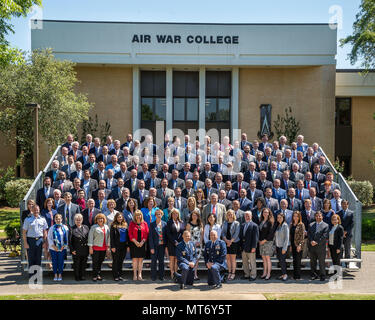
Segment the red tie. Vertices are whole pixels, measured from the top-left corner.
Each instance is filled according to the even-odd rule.
[[[93,213],[91,209],[90,211],[89,220],[90,226],[92,223],[92,219]]]
[[[309,181],[307,186],[310,191],[310,184]]]
[[[212,213],[212,214],[216,215],[216,206],[213,206]]]

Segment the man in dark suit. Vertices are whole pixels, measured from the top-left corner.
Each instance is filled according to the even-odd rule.
[[[318,161],[320,172],[321,173],[325,175],[330,171],[330,169],[328,165],[326,165],[326,158],[324,156],[320,156],[319,159],[319,163]]]
[[[318,184],[314,181],[312,179],[312,173],[309,171],[305,173],[304,186],[304,188],[308,189],[309,191],[311,187],[317,188],[316,189],[318,192],[319,194],[319,188]]]
[[[177,187],[178,188],[174,189],[174,197],[175,203],[174,207],[178,209],[180,213],[187,207],[187,199],[182,197],[181,195],[182,191],[181,188]]]
[[[70,151],[72,147],[71,144],[73,143],[74,139],[73,135],[71,134],[70,133],[67,137],[67,141],[60,147],[64,147],[68,148],[69,152]]]
[[[246,190],[249,186],[249,184],[248,183],[243,181],[244,177],[243,172],[242,174],[241,172],[237,174],[237,180],[236,182],[232,184],[232,189],[237,192],[240,193],[240,190],[244,189]]]
[[[84,177],[81,181],[81,188],[85,190],[86,198],[86,200],[90,198],[92,198],[92,192],[98,188],[98,184],[96,180],[95,179],[91,179],[90,172],[89,168],[84,171]]]
[[[272,190],[272,198],[278,199],[279,204],[282,199],[286,199],[287,197],[286,190],[280,188],[280,181],[279,179],[275,179]]]
[[[148,191],[151,188],[159,188],[161,183],[161,179],[159,178],[157,178],[157,173],[156,169],[152,169],[150,178],[146,181],[146,186],[145,186]]]
[[[311,203],[311,199],[305,199],[304,204],[304,208],[301,212],[302,222],[303,222],[305,226],[305,230],[308,231],[310,225],[314,220],[315,222],[315,215],[316,211],[314,210],[312,210]]]
[[[282,174],[282,179],[279,181],[281,182],[280,187],[285,190],[288,191],[288,189],[292,187],[294,188],[295,184],[294,182],[289,179],[290,175],[290,171],[289,170],[285,170]]]
[[[288,192],[288,196],[287,200],[288,202],[288,209],[294,211],[301,211],[303,208],[302,202],[298,199],[295,196],[296,192],[294,188],[289,188]]]
[[[257,273],[256,264],[256,250],[259,239],[259,229],[257,224],[252,221],[252,215],[251,211],[246,211],[244,215],[245,221],[241,225],[240,233],[240,237],[242,253],[242,261],[243,265],[244,273],[243,279],[252,281],[256,280]]]
[[[112,190],[106,188],[106,184],[104,180],[100,180],[98,184],[98,189],[92,191],[92,198],[95,200],[99,199],[98,198],[98,193],[100,190],[104,190],[105,198],[106,199],[108,199],[109,195],[111,194]]]
[[[100,213],[100,210],[96,208],[95,207],[95,202],[93,199],[89,199],[87,202],[87,208],[83,210],[82,214],[83,218],[83,224],[91,228],[92,225],[95,224],[95,219],[96,215]]]
[[[297,160],[296,162],[299,166],[299,173],[300,171],[303,175],[304,174],[308,171],[310,171],[310,167],[308,163],[304,161],[303,160],[303,153],[302,151],[298,151],[297,154]]]
[[[212,187],[212,180],[207,178],[205,182],[205,188],[203,190],[205,198],[205,199],[209,199],[210,198],[212,193],[218,194],[218,190]]]
[[[317,163],[313,165],[313,169],[312,180],[318,184],[318,186],[320,186],[325,182],[326,178],[326,176],[324,174],[320,173],[320,167],[318,163]],[[318,193],[320,193],[320,188]]]
[[[225,186],[226,196],[229,201],[232,201],[238,199],[239,195],[238,192],[232,189],[232,183],[230,181],[226,181],[228,182],[225,182]]]
[[[296,160],[292,158],[292,154],[291,149],[285,149],[284,153],[284,157],[282,161],[286,163],[287,165],[287,169],[291,171],[292,165],[295,161]]]
[[[133,169],[130,171],[131,175],[130,179],[125,182],[124,187],[129,189],[131,193],[135,192],[137,190],[138,186],[139,179],[137,179],[137,171],[134,169]]]
[[[326,242],[328,238],[329,228],[328,224],[324,223],[322,214],[319,210],[315,215],[315,222],[311,223],[308,232],[308,244],[310,260],[311,268],[311,279],[314,280],[318,278],[316,266],[317,266],[317,260],[319,260],[319,264],[320,280],[325,282],[325,277],[326,273],[325,270]]]
[[[299,180],[303,180],[304,176],[304,174],[300,172],[299,171],[299,163],[298,165],[295,161],[292,166],[292,171],[290,173],[290,181],[291,179],[294,183],[295,182]]]
[[[109,153],[108,146],[103,146],[102,149],[102,153],[97,158],[97,162],[104,162],[105,166],[111,163],[111,155]]]
[[[251,148],[252,146],[251,141],[250,143],[247,139],[247,135],[246,133],[242,133],[241,136],[241,145],[240,143],[241,150],[244,150],[244,146],[247,145]]]
[[[192,196],[194,196],[195,191],[193,187],[193,181],[190,179],[189,178],[186,182],[186,186],[185,187],[182,191],[181,196],[187,199]]]
[[[206,162],[204,166],[204,170],[201,173],[198,180],[205,181],[206,178],[208,178],[212,180],[214,180],[215,176],[215,171],[214,173],[211,169],[211,163],[207,162]]]
[[[267,171],[268,168],[267,163],[262,160],[263,158],[263,152],[259,151],[256,154],[256,158],[255,163],[256,167],[256,171],[259,172],[265,170],[263,171]]]
[[[266,178],[267,175],[265,170],[264,172],[263,169],[260,173],[259,178],[257,181],[256,188],[263,191],[264,193],[266,188],[271,188],[272,190],[272,182],[268,181]]]
[[[142,180],[138,180],[138,187],[131,195],[131,197],[137,200],[138,204],[138,208],[142,208],[144,200],[149,196],[149,191],[145,189],[145,182]]]
[[[317,198],[317,193],[315,188],[313,187],[311,187],[309,191],[310,198],[311,202],[312,208],[314,211],[321,211],[321,210],[323,207],[323,201],[318,196]]]
[[[36,203],[40,208],[44,208],[44,203],[47,198],[52,198],[53,200],[53,196],[54,188],[51,187],[51,178],[46,176],[45,178],[44,176],[43,182],[44,186],[37,191],[36,199]]]
[[[68,179],[73,182],[77,177],[80,181],[81,180],[84,178],[84,173],[82,169],[82,163],[78,161],[76,162],[75,163],[75,171],[70,174],[70,178]]]
[[[341,203],[342,210],[337,213],[340,217],[342,226],[344,229],[344,246],[345,258],[350,260],[352,234],[354,225],[354,221],[353,218],[354,212],[351,210],[349,210],[349,203],[347,200],[343,199]]]
[[[193,285],[194,279],[194,269],[197,259],[197,253],[195,245],[191,240],[191,236],[189,231],[185,230],[183,234],[183,240],[177,245],[176,250],[176,256],[179,268],[181,271],[181,275],[176,272],[174,274],[175,277],[180,284],[180,289],[184,289],[186,285]]]
[[[219,194],[218,203],[220,203],[224,205],[226,209],[227,210],[232,209],[232,201],[228,200],[227,198],[227,194],[225,190],[219,190]]]
[[[273,183],[275,179],[282,179],[282,174],[281,172],[277,170],[277,163],[274,161],[272,161],[270,167],[270,168],[267,173],[267,180],[272,182]]]
[[[143,163],[142,166],[142,170],[138,173],[137,178],[142,180],[147,181],[151,176],[150,172],[148,170],[148,165],[147,163]]]
[[[273,213],[279,209],[279,203],[277,199],[272,198],[272,188],[266,188],[265,193],[265,198],[264,198],[266,203],[266,207],[271,209],[271,210]]]
[[[66,179],[66,175],[65,172],[61,171],[59,173],[59,180],[57,180],[53,183],[52,187],[55,189],[59,189],[63,194],[73,188],[73,185],[71,181]]]
[[[130,173],[127,169],[127,164],[123,161],[124,162],[120,162],[120,169],[119,171],[115,173],[114,178],[117,179],[121,178],[125,181],[124,182],[128,180],[130,177]]]
[[[264,196],[263,191],[256,188],[256,182],[255,180],[251,180],[249,185],[249,189],[247,191],[247,196],[251,201],[253,205],[255,205],[258,198],[263,198]]]
[[[76,141],[72,143],[72,148],[69,152],[68,155],[73,155],[74,159],[75,162],[79,160],[78,159],[82,156],[82,152],[83,151],[79,150],[79,143]]]
[[[65,192],[64,196],[65,204],[60,206],[57,210],[57,213],[61,214],[63,219],[62,218],[62,223],[72,227],[75,225],[74,218],[75,214],[80,213],[80,207],[77,205],[71,202],[72,198],[72,196],[70,192]]]
[[[86,166],[89,162],[89,158],[88,149],[85,145],[82,149],[82,153],[80,157],[79,156],[77,160],[75,160],[81,162],[83,166]]]
[[[185,180],[184,180],[179,177],[179,173],[178,170],[174,169],[173,171],[172,169],[172,176],[170,180],[169,179],[168,188],[169,188],[173,190],[178,187],[179,187],[182,189],[186,188],[185,187]],[[191,174],[190,171],[189,173]],[[191,177],[192,179],[192,176]]]
[[[268,142],[268,136],[267,134],[263,134],[262,139],[262,141],[259,145],[259,150],[263,152],[264,152],[265,148],[269,147],[272,148],[272,144]]]
[[[305,156],[303,159],[304,162],[308,163],[310,169],[308,170],[311,171],[312,171],[313,165],[319,161],[317,157],[314,156],[314,151],[312,147],[309,147]]]
[[[162,165],[162,169],[159,173],[158,171],[157,177],[160,179],[167,178],[165,179],[170,180],[171,176],[171,173],[169,172],[169,168],[168,164],[164,164]]]
[[[68,159],[67,164],[62,167],[61,166],[61,170],[65,172],[68,179],[70,179],[72,173],[76,171],[76,166],[75,168],[74,160],[73,156],[68,156]]]
[[[83,166],[83,170],[90,170],[90,174],[92,175],[97,169],[97,164],[95,154],[90,154],[89,157],[89,161]]]
[[[244,174],[244,181],[250,183],[251,180],[255,180],[256,181],[259,177],[259,172],[256,171],[256,164],[254,162],[250,162],[249,165],[249,170],[247,170]]]
[[[225,189],[225,183],[223,181],[223,175],[219,172],[215,174],[213,184],[213,188],[218,189],[218,190]],[[203,182],[205,181],[204,179]]]
[[[105,165],[103,161],[99,161],[98,163],[97,170],[90,176],[98,182],[101,180],[105,180],[107,177],[107,175],[105,169]]]
[[[206,243],[203,254],[206,266],[208,269],[208,285],[213,287],[213,289],[218,289],[222,287],[222,282],[224,277],[223,272],[227,269],[226,260],[226,255],[227,251],[225,242],[219,239],[216,231],[212,230],[210,233],[210,240]]]
[[[128,188],[123,188],[122,191],[122,196],[116,200],[116,210],[122,212],[127,208],[127,203],[130,198],[130,192]]]
[[[124,182],[122,178],[119,178],[117,181],[117,185],[114,187],[113,187],[111,192],[108,198],[108,199],[112,199],[116,201],[118,199],[122,197],[122,191],[124,187]]]
[[[51,167],[51,170],[48,171],[45,176],[51,178],[51,183],[58,179],[60,170],[59,169],[59,161],[57,160],[53,160]]]
[[[96,158],[97,159],[102,153],[102,147],[100,145],[100,138],[96,137],[97,138],[94,138],[93,146],[89,149],[89,154],[94,154]]]
[[[244,211],[248,211],[252,209],[252,205],[251,201],[247,198],[247,191],[245,189],[241,189],[240,194],[239,192],[239,197],[238,201],[240,202],[240,210]]]

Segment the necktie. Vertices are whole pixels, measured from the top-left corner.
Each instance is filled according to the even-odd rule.
[[[297,191],[299,192],[299,197],[301,201],[302,199],[302,191],[301,190]]]
[[[339,204],[337,198],[336,200],[336,212],[340,211],[339,210]]]
[[[151,182],[150,185],[152,189],[154,186],[154,179],[151,179]]]
[[[102,200],[100,203],[100,210],[102,210],[103,202]]]
[[[49,193],[49,188],[46,188],[45,191],[45,197],[47,200]]]
[[[90,225],[92,225],[92,223],[93,211],[91,210],[90,209],[89,220]]]
[[[294,207],[294,199],[291,200],[292,208],[293,210]]]
[[[312,208],[315,212],[316,211],[315,206],[315,199],[312,199]]]
[[[239,194],[241,190],[241,187],[242,183],[239,183]]]
[[[74,152],[74,159],[76,162],[77,158],[77,154],[78,153]]]
[[[166,194],[165,188],[163,191],[163,198],[165,198]]]
[[[66,206],[65,219],[65,220],[68,225],[69,213],[69,206]]]
[[[193,187],[196,191],[197,187],[196,184],[196,180],[194,180],[193,183]]]
[[[136,183],[135,180],[132,180],[132,191],[134,191]]]
[[[64,183],[63,181],[60,185],[60,188],[62,192],[63,190]]]
[[[243,198],[241,198],[240,201],[240,206],[242,206],[243,200]]]
[[[216,206],[213,206],[212,211],[213,214],[216,215]]]
[[[142,205],[143,202],[143,191],[140,191],[139,195],[140,193],[140,201]]]

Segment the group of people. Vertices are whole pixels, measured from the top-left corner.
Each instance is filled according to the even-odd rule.
[[[198,263],[202,258],[208,271],[208,284],[220,289],[222,281],[236,279],[237,258],[241,258],[244,274],[241,278],[253,281],[257,278],[256,259],[261,257],[263,262],[261,279],[270,280],[272,267],[271,258],[276,254],[281,270],[280,280],[288,280],[286,259],[291,256],[293,260],[293,279],[301,279],[301,259],[310,257],[311,278],[325,280],[326,258],[331,257],[333,265],[339,265],[342,257],[349,258],[354,220],[348,201],[341,198],[340,186],[335,182],[317,143],[309,147],[301,135],[289,146],[284,136],[270,143],[267,135],[262,135],[262,141],[249,142],[244,132],[240,140],[230,144],[230,137],[224,137],[221,143],[212,143],[207,135],[203,146],[198,140],[191,144],[189,135],[185,135],[183,144],[177,136],[171,142],[167,134],[163,144],[159,146],[152,143],[152,136],[146,136],[144,142],[136,141],[130,133],[123,144],[108,135],[105,144],[88,134],[85,143],[80,146],[70,134],[62,146],[60,155],[53,161],[51,170],[45,174],[42,188],[37,191],[35,200],[29,200],[27,209],[22,213],[24,246],[27,250],[29,266],[40,265],[44,247],[44,257],[51,260],[55,281],[62,281],[63,266],[69,251],[72,256],[76,281],[84,279],[89,254],[92,258],[92,281],[102,281],[101,268],[105,259],[109,259],[115,281],[122,281],[122,267],[127,254],[132,258],[133,280],[142,280],[143,260],[151,258],[151,280],[164,280],[164,260],[168,258],[171,279],[180,283],[181,288],[198,279]],[[319,261],[319,274],[316,268]]]

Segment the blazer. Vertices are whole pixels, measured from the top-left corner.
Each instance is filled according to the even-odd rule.
[[[251,180],[253,180],[257,181],[259,177],[259,172],[255,171],[252,173],[248,170],[247,170],[244,175],[244,181],[248,182],[249,184]]]
[[[231,201],[226,198],[225,198],[221,200],[219,198],[218,203],[224,204],[223,205],[225,206],[226,210],[232,209],[232,201]]]
[[[76,251],[76,255],[81,256],[86,256],[86,258],[89,254],[88,239],[89,232],[89,228],[87,225],[83,225],[79,229],[75,224],[70,230],[68,234],[68,240],[70,252],[75,251]]]
[[[334,232],[334,243],[333,245],[329,245],[332,249],[337,250],[339,249],[340,250],[342,249],[344,236],[344,228],[341,226],[343,225],[337,225],[337,226]]]
[[[102,207],[100,210],[100,202],[99,200],[95,200],[95,207],[101,211],[101,212],[105,214],[106,213],[109,211],[107,205],[107,201],[105,198],[102,203]]]
[[[46,177],[50,177],[51,179],[52,185],[54,181],[58,179],[60,170],[55,170],[57,171],[51,170],[47,172],[45,176]]]
[[[159,234],[158,234],[156,221],[155,221],[150,224],[149,240],[149,245],[150,249],[154,249],[158,247],[159,245]],[[161,221],[161,228],[163,241],[163,245],[165,248],[167,241],[167,224],[165,221]]]
[[[284,179],[279,180],[281,181],[280,187],[285,190],[288,191],[289,188],[294,188],[295,184],[292,180],[284,181]]]
[[[290,180],[293,180],[291,181],[296,182],[298,180],[303,180],[304,178],[304,174],[303,174],[299,172],[295,172],[291,171],[290,174]]]
[[[94,179],[90,178],[89,181],[89,185],[88,192],[86,194],[86,199],[92,198],[92,194],[94,190],[98,189],[98,182]],[[84,179],[82,179],[81,182],[81,188],[84,189]]]
[[[218,239],[214,242],[213,243],[210,239],[205,245],[205,247],[203,253],[204,259],[206,264],[209,262],[214,263],[214,264],[219,266],[224,269],[227,269],[226,258],[227,251],[225,242],[219,239]]]
[[[245,212],[239,209],[236,212],[235,210],[236,220],[241,224],[245,222],[245,218],[244,216]]]
[[[141,202],[140,194],[140,190],[136,189],[138,190],[134,191],[131,195],[131,198],[133,198],[137,200],[138,204],[138,208],[142,208],[143,206],[143,201],[147,198],[149,197],[149,191],[145,189],[143,191],[143,199]]]
[[[129,189],[130,190],[130,194],[131,193],[137,190],[138,188],[138,183],[139,179],[136,178],[135,181],[135,188],[133,191],[131,186],[132,184],[132,183],[131,179],[127,180],[124,184],[124,187]]]
[[[41,188],[37,191],[36,200],[36,204],[41,208],[45,207],[44,206],[44,203],[46,199],[46,197],[44,192],[44,188],[45,187]],[[49,198],[54,198],[53,196],[53,192],[54,190],[51,185],[49,192],[47,196]]]
[[[123,212],[125,209],[126,211],[126,204],[127,204],[122,196],[116,200],[116,205],[115,209],[118,211]],[[128,200],[130,199],[129,197]]]
[[[310,224],[314,221],[315,221],[315,213],[317,212],[311,209],[310,216],[310,218],[308,218],[306,210],[303,210],[301,211],[302,221],[305,227],[305,230],[308,230]]]
[[[125,171],[125,173],[120,170],[121,171],[119,171],[114,174],[114,178],[117,179],[121,178],[125,181],[124,182],[128,180],[129,178],[130,180],[131,175],[129,171]]]
[[[98,182],[101,180],[105,180],[107,179],[107,175],[105,170],[103,170],[103,176],[100,176],[101,172],[100,174],[99,170],[96,170],[91,176],[91,178],[96,180]]]
[[[263,171],[267,171],[268,167],[268,164],[266,162],[262,161],[254,161],[256,165],[256,169],[254,169],[258,172]]]
[[[92,192],[92,197],[96,202],[98,199],[98,193],[100,189],[99,188],[93,191]],[[112,190],[106,188],[104,189],[105,193],[105,199],[108,199],[109,195],[111,194]]]
[[[199,180],[195,181],[194,179],[193,182],[193,187],[192,187],[194,190],[199,189],[204,189],[205,187],[205,186],[204,182],[203,182]]]
[[[97,159],[97,162],[102,162],[100,161],[104,162],[105,165],[109,164],[110,162],[111,164],[111,156],[112,155],[108,154],[106,156],[102,154],[101,153]]]
[[[341,219],[341,224],[344,229],[347,233],[346,239],[352,237],[352,233],[354,225],[354,221],[353,218],[354,213],[353,211],[348,209],[347,211],[346,209],[346,214],[344,218],[344,211],[342,210],[339,212],[338,213]]]
[[[239,184],[240,183],[236,182],[232,184],[232,190],[233,190],[239,193]],[[242,181],[241,188],[246,190],[249,186],[249,183],[248,183],[244,181]]]
[[[317,183],[315,181],[311,180],[310,181],[310,188],[313,187],[316,189],[316,192],[318,195],[319,191],[319,187]],[[304,189],[305,187],[308,191],[309,190],[308,185],[308,183],[305,179],[304,184]]]
[[[286,199],[287,197],[286,191],[284,189],[280,188],[277,190],[274,188],[272,188],[272,198],[274,198],[278,200],[279,204],[282,199]]]
[[[160,171],[159,173],[158,171],[157,178],[162,179],[166,178],[168,180],[172,179],[171,178],[171,173],[168,172],[164,174],[164,172]]]
[[[47,222],[48,228],[50,228],[52,223],[52,220],[57,212],[55,209],[52,209],[52,219],[51,218],[50,213],[49,215],[48,209],[42,209],[41,214],[41,216],[45,218]]]
[[[227,190],[227,194],[226,198],[230,201],[231,201],[235,200],[239,198],[238,192],[232,189],[231,188],[228,192]]]
[[[270,199],[265,198],[266,207],[270,208],[273,213],[278,210],[279,210],[279,204],[278,200],[271,197]],[[269,205],[268,206],[267,201],[269,201]]]
[[[157,189],[160,188],[161,183],[161,179],[159,178],[155,178],[153,181],[153,187]],[[152,181],[151,176],[145,183],[145,189],[149,190],[151,187],[151,179]]]
[[[256,189],[258,189],[262,191],[263,192],[265,192],[266,188],[271,188],[272,190],[273,184],[272,186],[272,182],[271,182],[267,180],[266,179],[263,183],[259,178],[256,183]]]
[[[181,195],[182,197],[187,199],[188,198],[192,196],[194,196],[195,191],[194,188],[191,188],[189,192],[186,188],[184,190],[183,188]]]
[[[320,198],[316,196],[315,199],[310,198],[310,199],[312,203],[312,209],[316,211],[320,211],[323,207],[323,202],[321,198],[320,200]]]
[[[257,246],[259,241],[259,228],[257,224],[252,221],[250,221],[246,231],[244,234],[244,229],[246,224],[245,222],[241,224],[240,234],[241,246],[242,250],[248,253],[251,252],[252,249],[256,249]]]
[[[61,170],[65,172],[66,173],[66,177],[70,180],[73,181],[71,180],[71,176],[76,170],[76,168],[74,164],[72,164],[70,170],[70,171],[69,173],[69,169],[68,165],[63,165],[65,166],[61,167]]]
[[[112,199],[116,201],[117,200],[122,197],[122,191],[121,191],[122,189],[117,186],[115,187],[114,187],[108,197],[108,199]]]
[[[243,201],[242,198],[239,198],[238,200],[240,203],[240,210],[244,211],[248,211],[252,209],[252,204],[251,200],[249,200],[247,197],[243,198]]]
[[[178,264],[187,264],[187,265],[191,262],[196,263],[197,259],[197,253],[195,245],[192,241],[189,241],[187,245],[184,241],[182,241],[177,245],[176,250],[176,255]]]
[[[81,214],[82,214],[83,218],[83,222],[82,223],[90,228],[90,227],[96,223],[94,223],[95,219],[95,216],[100,213],[100,210],[94,207],[93,210],[92,222],[90,225],[89,218],[90,211],[89,213],[89,208],[84,209]]]
[[[323,174],[319,172],[320,173],[316,174],[313,172],[312,173],[312,181],[316,182],[318,185],[320,189],[321,187],[321,185],[325,182],[326,178],[327,177]]]
[[[231,223],[230,230],[231,238],[234,239],[233,243],[238,243],[240,240],[240,232],[241,226],[239,222],[235,220]],[[227,234],[228,225],[228,221],[224,221],[221,234],[222,239],[225,239]]]
[[[138,236],[138,225],[132,221],[129,226],[128,231],[129,239],[130,241],[137,240]],[[149,229],[148,224],[144,221],[143,221],[140,226],[141,230],[141,241],[143,240],[147,241],[149,234]]]
[[[168,243],[174,246],[176,242],[179,242],[183,241],[182,235],[185,229],[185,224],[182,222],[180,222],[181,226],[179,231],[177,231],[176,227],[172,219],[169,219],[167,223],[166,230],[167,235],[167,239]]]
[[[327,238],[328,240],[328,235],[329,229],[328,224],[323,221],[320,224],[318,231],[316,233],[317,226],[317,222],[314,222],[310,224],[307,235],[309,241],[308,245],[310,249],[311,247],[311,241],[313,241],[317,242],[317,246],[321,249],[325,249]]]
[[[203,190],[205,198],[205,199],[209,199],[208,191],[206,187],[203,189]],[[210,192],[209,194],[215,193],[218,194],[219,192],[218,190],[212,187],[211,189],[210,187]]]
[[[128,226],[126,229],[126,233],[125,231],[126,237],[126,238],[125,242],[121,243],[120,240],[120,233],[117,227],[115,227],[112,225],[111,224],[110,231],[110,244],[111,248],[120,248],[124,243],[127,244],[128,240]]]
[[[88,237],[88,246],[90,247],[95,246],[102,247],[103,245],[104,240],[105,238],[106,247],[110,247],[110,230],[107,224],[104,224],[105,232],[105,237],[101,227],[97,224],[94,224],[90,229]]]
[[[175,180],[176,182],[176,186],[174,186],[174,182],[172,178],[169,180],[168,185],[168,189],[169,187],[172,191],[173,190],[178,187],[182,188],[181,189],[181,190],[185,188],[185,184],[184,179],[183,181],[180,177]]]
[[[200,182],[201,181],[205,181],[207,177],[208,178],[211,179],[213,181],[215,177],[215,175],[216,173],[212,171],[211,171],[207,174],[206,175],[206,171],[202,171],[202,172],[199,177]]]
[[[267,220],[262,227],[259,227],[259,241],[267,240],[268,241],[273,241],[275,230],[275,228],[276,222],[273,227],[271,223],[271,222]]]
[[[59,189],[62,193],[69,192],[71,188],[72,189],[73,189],[73,185],[71,181],[69,180],[65,180],[63,184],[62,189],[61,188],[61,184],[60,180],[56,180],[53,184],[52,187],[55,189]]]
[[[276,247],[281,248],[282,248],[283,251],[287,251],[289,242],[289,230],[288,226],[286,222],[285,221],[282,225],[278,225],[275,230],[275,243]]]
[[[80,213],[80,207],[77,205],[73,203],[72,202],[70,206],[69,217],[66,217],[66,204],[62,205],[58,208],[57,209],[57,213],[61,214],[63,218],[62,221],[62,223],[67,225],[71,226],[71,227],[75,225],[74,218],[75,214]]]
[[[297,224],[294,235],[294,238],[292,238],[292,236],[291,232],[292,226],[290,226],[290,237],[291,245],[296,247],[300,246],[303,248],[305,236],[305,227],[304,223],[300,223],[298,224]]]
[[[137,179],[146,181],[151,178],[151,174],[148,170],[145,174],[143,171],[143,170],[139,172],[137,176]]]
[[[267,178],[266,178],[267,180],[272,182],[272,183],[274,182],[274,178],[273,177],[270,168],[267,173]],[[277,179],[281,180],[282,178],[282,173],[280,171],[276,170],[275,173],[275,179]]]
[[[295,197],[294,198],[294,203],[292,208],[292,205],[291,200],[288,196],[287,200],[288,202],[288,209],[294,211],[301,211],[303,207],[302,202],[298,199]]]
[[[226,211],[225,207],[223,204],[217,203],[216,206],[216,218],[217,216],[216,222],[220,225],[222,225],[225,217]],[[207,217],[208,219],[209,214],[211,214],[211,203],[209,203],[203,207],[202,214],[203,223],[206,224],[208,223]]]

